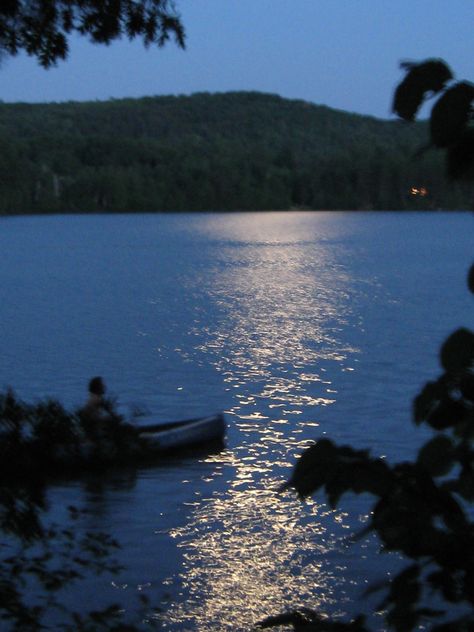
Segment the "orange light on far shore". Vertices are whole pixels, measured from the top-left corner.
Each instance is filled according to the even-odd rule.
[[[428,194],[428,190],[424,187],[416,188],[418,187],[411,187],[410,191],[411,195],[416,196],[424,197]]]

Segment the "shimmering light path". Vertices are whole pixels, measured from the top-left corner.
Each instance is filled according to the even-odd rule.
[[[303,510],[300,503],[286,496],[284,500],[276,494],[282,469],[289,468],[296,454],[302,450],[318,423],[319,409],[335,402],[336,391],[325,367],[329,364],[344,366],[354,361],[358,350],[339,339],[338,332],[351,313],[348,297],[350,277],[338,263],[337,250],[323,241],[311,216],[294,222],[292,216],[273,214],[241,214],[238,218],[212,217],[200,229],[221,245],[211,272],[199,287],[214,303],[221,317],[206,329],[205,341],[195,347],[222,374],[230,405],[226,412],[236,440],[223,457],[234,473],[226,488],[196,504],[189,522],[172,533],[183,552],[183,599],[166,613],[167,623],[177,629],[222,630],[246,629],[261,618],[303,602],[311,585],[311,602],[314,607],[333,605],[335,587],[345,582],[336,578],[323,554],[335,547],[335,536],[322,525],[321,519],[327,519],[328,509],[313,502]],[[331,511],[340,522],[343,516]]]

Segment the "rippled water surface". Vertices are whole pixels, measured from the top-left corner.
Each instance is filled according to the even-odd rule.
[[[57,485],[51,491],[51,513],[62,521],[64,505],[73,503],[87,510],[77,528],[108,530],[123,544],[119,558],[126,568],[117,579],[99,578],[86,583],[81,594],[91,607],[103,600],[121,599],[129,608],[142,592],[161,608],[155,616],[165,630],[202,631],[248,630],[256,620],[301,604],[332,613],[354,613],[367,580],[379,579],[390,569],[391,559],[373,557],[374,543],[348,545],[346,535],[364,524],[368,506],[364,499],[348,499],[340,510],[332,512],[320,497],[302,505],[289,493],[275,493],[303,448],[322,435],[364,447],[393,461],[412,456],[424,435],[410,425],[410,401],[422,383],[437,373],[437,348],[452,329],[472,322],[472,303],[464,281],[472,256],[473,217],[469,214],[353,213],[237,213],[233,214],[88,216],[7,218],[0,221],[0,271],[2,356],[0,385],[11,385],[25,400],[55,395],[70,407],[81,403],[89,376],[102,374],[125,412],[137,405],[148,410],[150,418],[168,420],[225,410],[228,427],[227,448],[220,453],[167,463],[138,472],[117,472],[104,479]],[[76,608],[81,602],[75,593],[65,596]]]

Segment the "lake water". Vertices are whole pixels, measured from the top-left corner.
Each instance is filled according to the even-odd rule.
[[[335,614],[354,613],[364,606],[357,600],[369,581],[382,578],[396,561],[385,556],[372,559],[373,542],[349,546],[345,536],[363,525],[369,507],[364,499],[347,499],[339,511],[331,511],[321,497],[302,504],[289,492],[279,496],[275,490],[289,475],[296,457],[311,440],[323,436],[370,449],[392,461],[412,457],[426,434],[410,424],[410,402],[423,383],[439,373],[437,354],[441,342],[455,327],[472,325],[472,299],[466,288],[466,274],[473,255],[473,215],[464,213],[263,213],[16,217],[0,219],[1,364],[0,387],[11,385],[22,399],[37,400],[49,394],[72,408],[84,402],[87,380],[102,374],[126,414],[136,404],[147,409],[151,420],[171,420],[225,410],[228,427],[227,448],[220,453],[80,482],[59,484],[50,489],[51,515],[61,522],[66,504],[85,509],[77,529],[110,531],[123,545],[117,557],[127,567],[118,578],[96,577],[63,598],[76,608],[120,599],[130,609],[142,592],[162,609],[156,617],[164,630],[212,632],[249,629],[259,619],[302,604]]]

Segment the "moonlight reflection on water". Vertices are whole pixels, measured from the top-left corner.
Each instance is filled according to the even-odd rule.
[[[200,289],[211,297],[220,315],[217,326],[207,328],[206,340],[195,348],[213,361],[232,397],[232,404],[226,412],[230,423],[238,434],[236,445],[223,456],[233,473],[226,489],[196,503],[189,522],[171,533],[185,555],[182,573],[183,598],[167,612],[166,620],[177,629],[215,630],[248,629],[258,620],[301,603],[324,609],[335,603],[336,585],[340,608],[343,580],[337,578],[324,556],[336,546],[337,537],[326,528],[330,518],[342,524],[344,516],[312,501],[304,507],[291,494],[279,495],[275,492],[281,482],[281,471],[288,472],[296,454],[309,444],[309,439],[318,423],[318,408],[335,403],[336,391],[326,373],[325,365],[351,363],[358,350],[339,341],[338,331],[351,313],[348,298],[350,277],[337,262],[337,252],[323,243],[315,232],[283,215],[242,215],[231,223],[214,219],[204,228],[211,239],[222,242],[212,275],[200,280]]]
[[[274,490],[252,485],[254,472],[262,468],[242,463],[236,463],[236,479],[226,495],[199,503],[191,521],[184,527],[173,532],[184,551],[183,600],[172,606],[167,615],[168,621],[177,623],[177,629],[216,630],[250,629],[259,619],[300,603],[303,596],[308,597],[308,589],[311,585],[311,606],[326,607],[335,602],[334,585],[344,583],[334,577],[334,573],[322,556],[334,546],[319,520],[326,509],[313,504],[311,508],[312,521],[306,525],[302,524],[300,507],[286,498],[284,503],[276,495]]]

